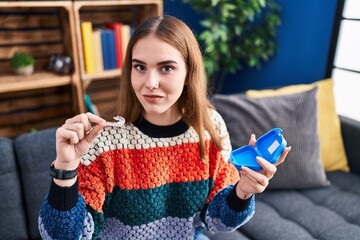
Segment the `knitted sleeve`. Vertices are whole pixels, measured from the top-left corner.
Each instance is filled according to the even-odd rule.
[[[53,181],[48,195],[45,199],[40,211],[39,220],[39,228],[42,239],[96,239],[101,231],[104,220],[103,208],[106,201],[106,193],[111,192],[113,187],[113,162],[110,154],[103,152],[100,155],[88,162],[88,166],[80,164],[78,174],[78,180],[73,186],[66,188],[57,186]],[[84,158],[81,162],[84,163]]]
[[[94,230],[93,239],[95,239],[101,232],[104,221],[104,209],[106,205],[110,200],[106,198],[110,197],[113,190],[114,186],[114,161],[112,155],[113,153],[106,152],[102,152],[102,154],[97,157],[95,161],[91,161],[91,164],[87,166],[82,165],[79,169],[79,191],[83,197],[85,201],[87,211],[90,212],[94,222]]]
[[[223,150],[219,151],[214,144],[210,144],[209,154],[210,176],[212,185],[203,213],[203,219],[210,232],[227,231],[233,231],[248,221],[253,216],[255,205],[254,196],[246,200],[242,200],[238,198],[235,191],[235,187],[239,179],[239,175],[238,171],[233,164],[230,163],[229,158],[231,150],[231,145],[229,135],[225,123],[220,115],[214,111],[212,115],[216,127],[222,139]]]
[[[49,193],[46,197],[41,207],[39,217],[38,223],[40,234],[42,239],[78,239],[82,236],[82,239],[91,239],[93,231],[93,223],[92,216],[86,212],[85,205],[83,197],[79,194],[77,189],[78,185],[78,181],[72,187],[61,187],[57,185],[52,181]]]

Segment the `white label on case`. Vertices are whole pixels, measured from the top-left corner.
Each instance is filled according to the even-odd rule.
[[[280,147],[280,143],[276,140],[275,140],[268,149],[268,151],[271,155],[278,147],[279,145]]]

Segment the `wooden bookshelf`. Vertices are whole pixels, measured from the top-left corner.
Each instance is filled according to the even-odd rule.
[[[0,136],[15,136],[32,130],[59,126],[64,120],[81,112],[87,111],[84,100],[84,93],[89,89],[89,95],[95,98],[95,103],[101,104],[99,108],[106,111],[113,105],[116,94],[115,86],[121,73],[121,69],[114,69],[92,74],[85,73],[83,50],[81,34],[81,21],[90,21],[96,24],[115,22],[121,22],[128,23],[135,27],[144,19],[150,16],[163,14],[163,0],[120,0],[118,1],[0,1]],[[10,65],[10,58],[17,52],[23,52],[31,54],[36,59],[35,72],[29,76],[19,76],[15,75]],[[68,75],[59,75],[48,70],[49,60],[50,55],[67,55],[73,59],[74,71]]]
[[[66,118],[85,111],[82,83],[79,76],[78,55],[75,32],[73,8],[73,1],[53,1],[49,2],[39,1],[6,1],[0,3],[0,107],[0,136],[8,136],[12,137],[35,129],[38,130],[43,128],[60,126]],[[17,52],[24,52],[32,55],[36,61],[34,74],[28,76],[21,76],[15,75],[10,65],[10,58]],[[48,70],[50,55],[67,55],[73,59],[74,71],[67,75],[60,75]]]

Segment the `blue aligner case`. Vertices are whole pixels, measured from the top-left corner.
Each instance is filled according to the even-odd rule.
[[[286,140],[284,138],[281,133],[282,129],[278,128],[274,128],[259,138],[256,142],[255,147],[250,145],[246,145],[242,147],[232,151],[230,155],[230,162],[235,165],[238,170],[241,170],[241,166],[245,166],[255,171],[261,171],[262,167],[258,163],[256,160],[256,157],[259,156],[263,158],[273,164],[277,162],[277,161],[281,155],[287,144]]]

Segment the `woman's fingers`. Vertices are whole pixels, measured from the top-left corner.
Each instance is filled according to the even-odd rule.
[[[61,141],[70,143],[71,144],[77,144],[80,140],[76,131],[69,130],[64,127],[61,127],[57,129],[57,135],[60,139]]]
[[[97,124],[105,124],[106,121],[102,118],[98,116],[88,112],[87,113],[83,113],[75,116],[66,120],[65,123],[66,124],[80,123],[84,125],[84,130],[85,132],[90,131],[92,127],[92,123]]]
[[[272,164],[263,158],[259,157],[256,157],[256,160],[263,169],[262,172],[269,180],[272,178],[275,173],[277,169],[275,165]]]
[[[104,126],[102,127],[106,126],[105,123],[106,125],[106,120],[105,120],[102,118],[96,115],[89,112],[87,112],[86,115],[87,119],[92,123],[102,125]]]
[[[252,170],[246,167],[242,167],[242,176],[244,175],[249,178],[250,181],[252,181],[257,189],[260,190],[259,188],[265,187],[268,185],[269,179],[264,175],[258,172]],[[260,185],[261,186],[256,186],[256,185]]]
[[[105,125],[106,121],[100,117],[91,113],[85,113],[87,114],[82,113],[72,118],[66,120],[64,125],[60,128],[62,129],[60,132],[63,138],[69,139],[71,144],[76,144],[82,139],[86,138],[86,141],[90,143],[99,133]],[[96,124],[92,127],[92,123]]]
[[[84,136],[86,132],[90,131],[91,127],[91,124],[86,114],[82,113],[66,120],[64,125],[62,126],[71,131],[75,131],[77,132],[80,139],[82,139]]]
[[[257,156],[256,160],[263,169],[261,172],[254,171],[247,167],[242,167],[240,174],[240,182],[242,183],[237,185],[237,194],[239,191],[239,195],[247,193],[246,194],[260,193],[265,190],[269,183],[270,179],[272,179],[277,170],[276,166],[282,163],[291,149],[291,147],[286,147],[283,152],[278,161],[274,164],[272,164],[263,158]],[[250,139],[249,144],[251,144],[256,142],[255,136],[253,134]]]
[[[70,124],[64,124],[62,127],[69,131],[72,131],[76,133],[79,139],[83,139],[85,135],[85,128],[84,124],[80,123],[74,123]]]
[[[90,143],[95,139],[100,132],[106,125],[106,120],[105,120],[98,116],[88,112],[86,115],[90,121],[90,122],[95,124],[95,125],[91,130],[91,131],[87,133],[86,137],[86,141]]]
[[[256,140],[255,134],[251,134],[249,142],[249,145],[254,146],[255,146]]]
[[[92,143],[93,140],[97,137],[100,132],[104,127],[104,125],[100,124],[98,124],[94,126],[91,130],[91,131],[88,132],[85,137],[86,140],[89,144]]]
[[[274,164],[272,164],[263,158],[259,157],[256,158],[256,161],[261,165],[263,169],[262,171],[264,175],[268,177],[269,181],[271,179],[277,170],[277,166],[284,162],[285,159],[291,149],[291,147],[286,147],[276,163]]]
[[[268,185],[269,181],[273,176],[275,173],[277,169],[275,166],[264,159],[260,157],[257,157],[256,159],[258,163],[262,166],[263,170],[260,172],[253,171],[250,169],[246,167],[242,167],[242,171],[243,175],[245,174],[249,179],[251,181],[256,185],[256,184],[260,184],[262,186],[257,186],[257,189],[260,190]]]
[[[291,146],[287,147],[286,147],[283,152],[279,159],[274,165],[275,166],[277,166],[284,162],[284,161],[291,149]]]

